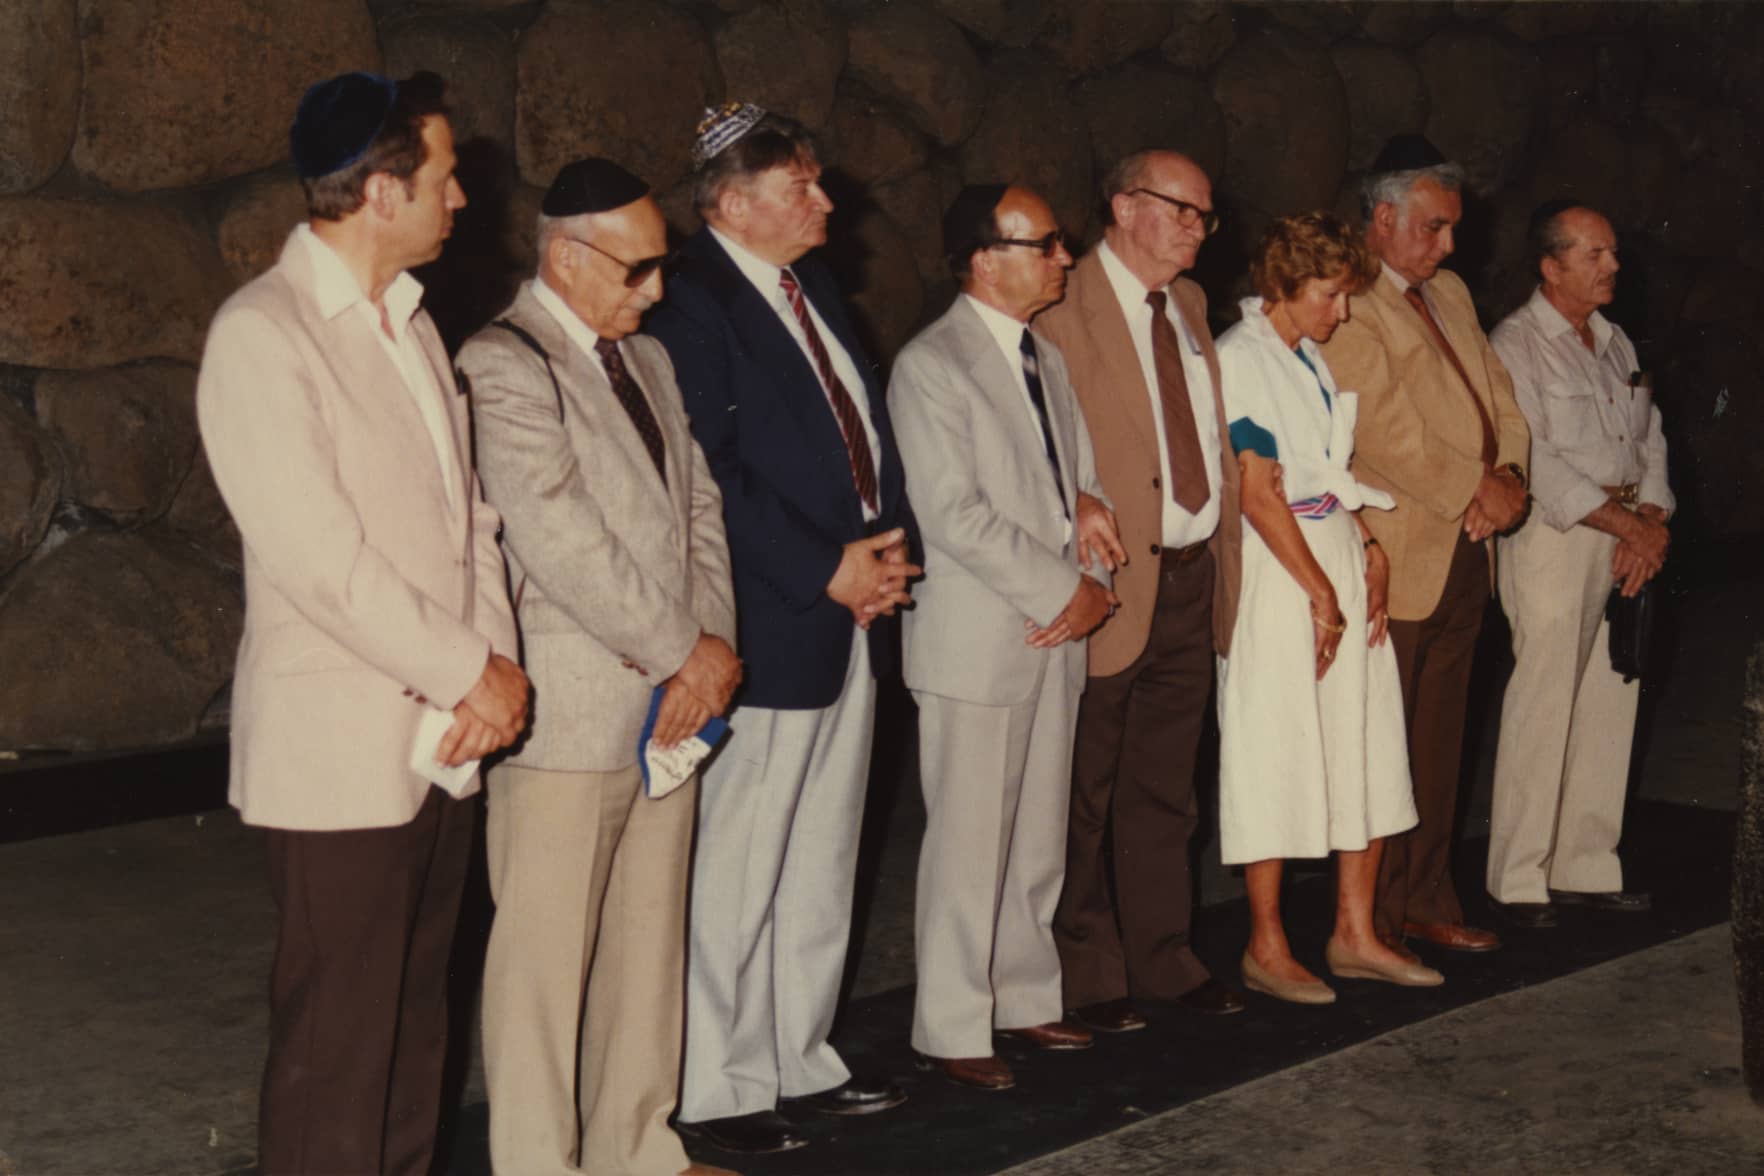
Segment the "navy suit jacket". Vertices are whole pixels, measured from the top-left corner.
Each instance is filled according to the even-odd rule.
[[[918,535],[905,496],[904,475],[878,375],[858,343],[829,272],[810,256],[791,265],[808,300],[850,355],[863,378],[862,394],[880,443],[878,520],[866,525],[852,476],[847,447],[820,380],[799,344],[707,228],[687,240],[663,301],[646,318],[645,331],[664,344],[674,365],[692,428],[722,493],[737,608],[738,649],[746,667],[740,702],[773,709],[819,709],[837,701],[847,672],[854,621],[851,612],[825,595],[846,543],[899,526],[906,527],[913,557],[919,557]],[[895,621],[882,617],[868,630],[873,672],[879,677],[892,672],[896,656]]]

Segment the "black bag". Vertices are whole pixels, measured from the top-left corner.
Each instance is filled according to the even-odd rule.
[[[1622,676],[1625,684],[1643,675],[1648,665],[1648,655],[1655,608],[1655,586],[1650,581],[1633,597],[1623,598],[1618,587],[1614,587],[1607,601],[1605,616],[1609,626],[1609,654],[1613,670]]]

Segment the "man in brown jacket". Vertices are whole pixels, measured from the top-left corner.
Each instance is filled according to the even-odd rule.
[[[1035,327],[1062,350],[1091,435],[1103,488],[1115,507],[1128,562],[1114,573],[1120,611],[1092,636],[1077,726],[1065,885],[1054,922],[1066,1005],[1081,1023],[1106,1033],[1137,1029],[1145,1024],[1130,997],[1171,1000],[1198,1012],[1233,1013],[1244,1007],[1241,994],[1212,979],[1189,945],[1192,899],[1188,847],[1198,821],[1193,775],[1216,652],[1225,653],[1234,621],[1241,537],[1237,466],[1230,449],[1204,295],[1196,283],[1180,278],[1217,224],[1208,177],[1190,159],[1171,151],[1141,151],[1122,160],[1105,179],[1103,194],[1110,220],[1104,240],[1073,269],[1064,302],[1039,315]],[[1113,838],[1113,898],[1103,848],[1105,828]]]
[[[1370,512],[1365,521],[1390,558],[1389,628],[1401,675],[1419,826],[1386,841],[1374,913],[1381,937],[1394,944],[1407,935],[1459,951],[1490,951],[1501,945],[1494,933],[1466,925],[1449,869],[1468,685],[1474,650],[1491,587],[1489,537],[1516,525],[1525,511],[1529,433],[1507,373],[1482,330],[1464,281],[1439,265],[1453,251],[1453,231],[1461,216],[1462,171],[1419,135],[1402,135],[1388,142],[1363,184],[1361,198],[1368,242],[1383,262],[1375,286],[1351,301],[1351,315],[1323,350],[1339,386],[1361,394],[1353,470],[1360,481],[1393,494],[1398,506],[1390,512]]]

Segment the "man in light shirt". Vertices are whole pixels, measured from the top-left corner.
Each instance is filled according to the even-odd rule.
[[[407,268],[436,259],[464,197],[453,175],[455,152],[434,74],[394,81],[354,72],[314,85],[302,99],[291,132],[292,159],[305,191],[310,220],[293,231],[276,266],[229,298],[211,326],[198,383],[197,411],[208,460],[245,543],[246,616],[235,685],[230,797],[247,823],[267,827],[266,847],[280,922],[271,982],[271,1038],[261,1095],[258,1166],[264,1173],[427,1172],[432,1162],[446,1049],[448,962],[474,837],[476,772],[451,796],[429,781],[442,764],[461,765],[510,744],[525,726],[529,685],[519,666],[494,511],[483,502],[470,463],[469,420],[439,337]],[[430,707],[452,711],[431,772],[413,769],[416,733]]]
[[[1487,888],[1505,916],[1519,927],[1554,926],[1557,903],[1633,912],[1650,909],[1648,893],[1625,889],[1616,847],[1620,837],[1639,688],[1612,669],[1605,606],[1613,589],[1632,597],[1661,569],[1669,545],[1667,522],[1676,502],[1668,485],[1661,417],[1629,337],[1599,311],[1614,298],[1618,265],[1616,236],[1607,218],[1576,202],[1554,202],[1540,207],[1532,217],[1531,244],[1542,282],[1531,298],[1498,325],[1491,340],[1513,380],[1517,401],[1531,427],[1532,516],[1516,533],[1499,540],[1499,594],[1513,631],[1515,669],[1507,685],[1496,761]]]
[[[1237,462],[1230,447],[1203,291],[1183,275],[1218,222],[1206,173],[1176,151],[1135,152],[1113,168],[1102,185],[1109,223],[1101,243],[1073,269],[1065,301],[1038,316],[1035,327],[1064,353],[1093,442],[1100,479],[1117,513],[1127,561],[1114,578],[1122,607],[1089,641],[1088,683],[1080,706],[1073,774],[1065,885],[1055,923],[1067,1009],[1095,1031],[1118,1032],[1144,1027],[1133,997],[1174,1002],[1191,1011],[1222,1015],[1243,1009],[1242,993],[1212,978],[1189,943],[1193,903],[1189,850],[1200,817],[1194,775],[1217,653],[1226,654],[1235,617],[1241,546]],[[1112,873],[1104,851],[1105,835],[1113,842]]]

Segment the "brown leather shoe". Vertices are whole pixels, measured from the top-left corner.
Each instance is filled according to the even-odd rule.
[[[1089,1049],[1094,1043],[1094,1037],[1090,1030],[1074,1023],[1062,1020],[1034,1026],[999,1030],[1002,1035],[1026,1042],[1039,1049],[1051,1051],[1071,1051]]]
[[[1425,941],[1450,950],[1471,953],[1490,952],[1502,946],[1499,936],[1493,932],[1460,924],[1436,923],[1419,923],[1405,921],[1403,927],[1405,935]]]
[[[1079,1007],[1068,1012],[1068,1019],[1073,1020],[1096,1032],[1117,1033],[1133,1031],[1145,1028],[1147,1024],[1146,1019],[1134,1007],[1129,998],[1123,997]]]
[[[1006,1063],[996,1056],[969,1058],[938,1058],[918,1053],[915,1063],[919,1069],[927,1071],[940,1071],[947,1080],[957,1085],[990,1091],[999,1091],[1012,1088],[1015,1084],[1014,1074]]]
[[[1176,998],[1175,1004],[1190,1011],[1213,1015],[1235,1014],[1242,1011],[1245,1006],[1244,994],[1210,977],[1198,986]]]

